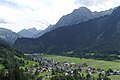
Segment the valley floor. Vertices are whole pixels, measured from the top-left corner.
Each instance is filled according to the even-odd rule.
[[[67,62],[79,64],[86,63],[91,66],[96,68],[100,68],[106,70],[111,68],[112,69],[120,70],[120,60],[114,61],[109,61],[99,60],[89,59],[81,58],[83,59],[72,57],[61,56],[55,55],[40,55],[47,59],[52,59],[59,62],[63,62],[66,61]]]
[[[30,74],[35,76],[34,80],[40,80],[36,78],[44,78],[44,80],[55,80],[50,78],[53,77],[60,75],[58,76],[64,77],[66,75],[74,75],[75,68],[79,74],[80,75],[84,74],[85,78],[89,72],[92,76],[92,78],[96,78],[94,79],[97,80],[99,73],[105,72],[103,73],[104,75],[107,73],[104,73],[110,69],[112,69],[114,71],[118,71],[119,74],[113,74],[107,77],[110,78],[112,80],[120,80],[120,60],[112,61],[97,60],[93,59],[78,58],[72,57],[62,56],[56,55],[40,54],[32,54],[34,55],[29,54],[25,54],[26,58],[20,58],[16,56],[13,56],[16,58],[21,61],[21,59],[24,63],[24,65],[19,68],[22,68],[23,69],[25,73],[30,73]],[[0,68],[0,69],[4,68],[4,67],[1,63]],[[54,70],[52,69],[56,69],[55,70],[55,74],[53,74],[54,72],[53,72]],[[65,69],[60,72],[58,71],[62,69],[63,69]],[[73,73],[69,73],[70,72],[71,72]],[[81,72],[80,70],[81,68]],[[87,79],[83,79],[85,80]]]
[[[50,60],[55,60],[57,62],[66,62],[78,64],[82,64],[85,63],[91,67],[98,69],[102,69],[106,71],[106,70],[110,69],[120,71],[120,66],[119,68],[120,64],[120,61],[119,60],[115,61],[107,61],[101,60],[87,59],[84,58],[80,59],[82,58],[68,57],[64,56],[52,55],[43,54],[39,55],[41,54],[35,54],[45,59]],[[120,75],[116,76],[117,75],[113,75],[108,77],[112,79],[110,80],[119,80],[120,76]],[[43,72],[45,73],[40,73],[39,76],[52,75],[52,73],[50,72]],[[97,77],[98,75],[98,73],[96,73],[92,76]]]

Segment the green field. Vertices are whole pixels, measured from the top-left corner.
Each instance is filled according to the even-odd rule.
[[[16,56],[14,57],[20,60],[24,60],[25,64],[25,65],[20,67],[24,68],[27,67],[31,67],[33,65],[37,65],[35,64],[39,65],[39,63],[31,60],[27,60],[23,58],[20,58]]]
[[[4,67],[1,63],[0,66],[0,70],[4,68]]]
[[[39,76],[44,76],[48,74],[52,74],[52,72],[42,72],[44,73],[40,73]]]
[[[87,59],[83,59],[85,58],[80,59],[80,58],[69,57],[54,55],[40,55],[47,59],[52,59],[56,61],[61,62],[67,61],[67,62],[79,64],[86,63],[90,66],[97,68],[102,68],[100,69],[108,70],[109,68],[113,69],[120,70],[120,61],[105,61],[101,60]],[[120,76],[110,76],[111,80],[120,80]]]
[[[29,67],[33,65],[37,65],[35,64],[39,65],[39,63],[34,61],[28,60],[24,60],[26,64],[25,65],[24,67]],[[28,61],[28,65],[27,63]]]
[[[120,80],[120,76],[110,76],[111,80]]]
[[[69,57],[54,55],[42,55],[43,57],[48,59],[52,59],[56,61],[61,62],[67,61],[67,62],[79,64],[86,63],[90,66],[97,68],[100,68],[106,70],[110,68],[113,69],[120,70],[120,61],[105,61],[101,60],[87,59],[83,59],[85,58],[80,59],[80,58]]]

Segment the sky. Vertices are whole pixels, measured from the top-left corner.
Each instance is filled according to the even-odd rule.
[[[89,9],[94,12],[95,11],[101,11],[108,10],[108,9],[116,7],[120,5],[120,0],[0,0],[0,27],[1,27],[5,28],[10,29],[15,32],[17,32],[23,29],[26,29],[34,27],[38,29],[42,30],[46,28],[51,24],[55,24],[63,15],[66,15],[70,13],[75,9],[78,9],[79,7],[83,7],[83,6],[88,8]]]

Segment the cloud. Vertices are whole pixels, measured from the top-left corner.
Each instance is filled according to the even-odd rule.
[[[3,22],[11,22],[4,24],[0,23],[1,26],[2,24],[2,27],[8,28],[13,30],[16,31],[20,30],[24,28],[36,27],[38,29],[44,29],[50,24],[55,24],[62,16],[72,12],[73,10],[78,8],[82,6],[86,6],[88,8],[93,11],[102,11],[108,9],[113,8],[119,5],[120,5],[120,0],[0,0],[0,21]]]
[[[1,5],[13,8],[20,8],[22,7],[17,4],[16,3],[5,0],[1,0],[0,2],[0,6]]]
[[[116,7],[120,5],[120,0],[73,0],[76,2],[74,2],[79,8],[82,4],[82,6],[86,6],[87,7],[91,10],[94,11],[101,11],[108,10],[108,9]]]
[[[25,25],[21,27],[21,29],[25,28],[29,28],[27,26],[27,24],[31,23],[36,25],[34,26],[39,25],[36,27],[39,29],[44,29],[50,24],[55,24],[59,19],[61,17],[64,15],[69,13],[73,11],[72,10],[76,8],[75,5],[72,0],[65,0],[64,2],[60,0],[1,0],[0,3],[0,12],[1,10],[0,16],[4,18],[9,22],[11,22],[15,24],[23,24]],[[10,25],[9,23],[9,27],[13,28]],[[42,23],[44,27],[39,26],[42,25]],[[33,26],[34,25],[31,25],[32,28]],[[16,25],[19,26],[15,28],[17,28],[20,26]],[[70,3],[69,4],[69,5],[66,4]],[[30,28],[30,25],[28,25],[29,26]]]
[[[0,23],[2,23],[6,24],[8,22],[4,21],[6,20],[0,19]]]
[[[83,5],[86,6],[91,6],[95,3],[93,1],[89,0],[75,0],[75,4],[79,6]]]

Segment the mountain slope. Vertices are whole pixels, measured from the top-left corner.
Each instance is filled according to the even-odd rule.
[[[71,13],[62,17],[56,24],[57,27],[67,26],[77,24],[81,22],[96,18],[107,15],[110,15],[111,14],[113,10],[112,9],[104,11],[98,12],[92,12],[88,9],[85,7],[81,7],[78,9],[76,9]]]
[[[14,32],[13,32],[10,30],[4,28],[0,28],[0,38],[4,40],[8,43],[12,45],[12,43],[13,45],[15,41],[18,37],[22,37],[20,35]]]
[[[34,39],[35,38],[39,37],[48,32],[53,30],[55,25],[49,25],[46,29],[41,31],[38,33],[34,35]]]
[[[93,18],[93,16],[92,12],[88,9],[84,7],[80,7],[82,8],[76,9],[71,13],[62,17],[56,24],[56,26],[60,26],[58,27],[62,26],[60,27],[65,26],[81,23],[80,22],[86,21]]]
[[[8,43],[7,43],[2,39],[0,37],[0,44],[3,45],[1,44],[5,45],[8,45]]]
[[[112,13],[113,9],[108,10],[99,12],[92,12],[88,9],[85,7],[80,7],[79,9],[75,9],[73,12],[62,17],[60,19],[55,25],[52,25],[52,27],[50,26],[46,29],[44,31],[43,30],[41,34],[41,32],[37,34],[37,38],[38,37],[48,32],[60,27],[65,26],[69,26],[77,24],[81,22],[96,18],[107,15],[110,15]]]
[[[85,49],[94,50],[103,50],[120,49],[120,15],[119,16],[120,11],[120,7],[118,7],[118,8],[114,10],[112,14],[110,16],[106,16],[98,18],[97,18],[84,22],[75,25],[69,26],[61,27],[49,32],[38,38],[32,39],[25,38],[17,39],[17,41],[15,43],[15,47],[16,47],[20,50],[26,52],[61,52],[75,50],[87,50]],[[30,47],[27,47],[28,46]]]

